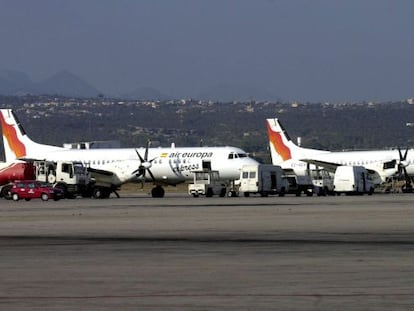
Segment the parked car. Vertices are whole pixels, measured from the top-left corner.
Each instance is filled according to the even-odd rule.
[[[24,198],[27,202],[33,198],[39,198],[45,201],[52,199],[56,201],[60,199],[64,198],[64,194],[62,190],[57,188],[52,187],[46,183],[32,180],[25,180],[21,181],[15,181],[12,186],[9,192],[9,197],[16,201]]]

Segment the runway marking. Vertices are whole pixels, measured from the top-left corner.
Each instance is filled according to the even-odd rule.
[[[63,299],[70,300],[83,300],[106,299],[142,298],[152,298],[150,297],[159,298],[201,298],[206,297],[227,298],[225,297],[234,298],[255,297],[259,298],[262,297],[285,298],[295,297],[298,298],[336,298],[359,297],[414,297],[414,293],[364,293],[342,294],[323,294],[319,293],[301,294],[302,293],[294,294],[250,294],[245,294],[144,294],[122,295],[103,295],[81,296],[0,296],[0,301],[3,300],[59,300]]]
[[[39,246],[39,245],[48,246],[52,245],[59,246],[121,243],[129,243],[133,242],[142,243],[152,243],[156,242],[175,243],[224,243],[232,243],[271,244],[312,244],[335,245],[414,245],[414,240],[392,240],[393,235],[387,238],[387,234],[370,234],[373,240],[354,240],[346,239],[346,237],[361,237],[360,233],[356,234],[340,233],[332,233],[336,238],[316,239],[282,239],[264,237],[263,239],[257,238],[240,238],[222,237],[214,235],[210,237],[206,236],[184,237],[166,237],[162,236],[148,237],[95,237],[81,236],[77,237],[45,236],[0,236],[0,245],[3,247],[16,247]],[[311,234],[319,235],[319,232],[312,232]],[[17,241],[20,244],[12,244]],[[365,238],[369,235],[364,234]],[[273,234],[277,235],[278,231]],[[374,239],[377,235],[378,239]],[[345,237],[341,239],[337,237]]]

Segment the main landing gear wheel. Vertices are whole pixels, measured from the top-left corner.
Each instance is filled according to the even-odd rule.
[[[156,186],[152,189],[151,194],[153,198],[160,198],[164,197],[165,193],[165,190],[160,186],[158,185]]]

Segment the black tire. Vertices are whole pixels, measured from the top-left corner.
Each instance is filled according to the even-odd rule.
[[[63,197],[66,198],[67,198],[67,196],[68,194],[66,185],[62,183],[59,183],[55,185],[54,188],[60,189],[63,193]]]
[[[101,188],[95,188],[93,191],[93,198],[97,199],[101,199],[102,195],[102,193]]]
[[[48,194],[44,193],[42,193],[41,196],[41,200],[44,201],[48,201],[49,199],[49,198]]]
[[[165,193],[165,189],[164,191],[163,187],[159,186],[155,186],[151,191],[151,194],[153,198],[160,198],[164,197]]]
[[[12,185],[7,185],[9,186],[4,186],[1,191],[1,196],[3,196],[6,200],[10,200],[11,199],[11,195],[10,190],[12,187]]]
[[[228,192],[228,197],[237,197],[238,195],[236,191],[232,190]]]

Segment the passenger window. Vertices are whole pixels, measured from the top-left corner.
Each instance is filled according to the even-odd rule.
[[[243,179],[247,179],[248,177],[248,172],[243,172],[242,177]]]
[[[253,178],[251,179],[256,178],[256,172],[250,172],[250,178]]]

